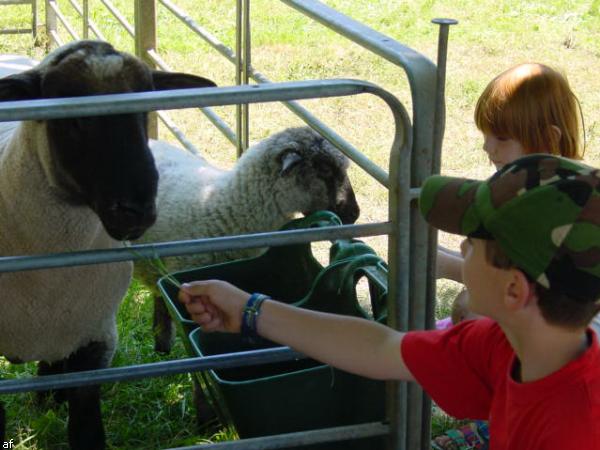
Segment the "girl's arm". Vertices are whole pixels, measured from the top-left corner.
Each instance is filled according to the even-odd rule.
[[[296,307],[272,300],[266,300],[257,319],[257,330],[261,336],[292,348],[310,357],[343,370],[367,377],[378,379],[393,379],[409,381],[415,380],[404,363],[400,349],[403,334],[383,325],[364,319],[312,311]],[[199,281],[183,285],[179,297],[194,320],[206,331],[239,332],[243,310],[250,295],[227,283],[220,281]]]
[[[463,259],[460,253],[445,248],[439,245],[436,260],[436,277],[448,279],[459,282],[462,282],[462,271]]]

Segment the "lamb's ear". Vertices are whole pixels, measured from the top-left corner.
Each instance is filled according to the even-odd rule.
[[[40,75],[38,71],[31,70],[11,75],[0,79],[0,101],[28,100],[41,98]]]
[[[302,157],[299,153],[294,150],[286,150],[281,157],[281,168],[280,175],[283,176],[287,175],[290,171],[302,161]]]
[[[196,75],[174,72],[168,72],[153,70],[152,72],[153,82],[156,90],[165,90],[191,88],[214,87],[217,85],[213,81]]]

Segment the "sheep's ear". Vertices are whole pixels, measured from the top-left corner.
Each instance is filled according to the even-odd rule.
[[[168,72],[153,70],[152,72],[153,82],[156,90],[165,90],[191,88],[214,87],[217,85],[213,81],[199,76],[189,74],[173,72]]]
[[[41,97],[40,80],[40,76],[38,71],[27,71],[5,77],[0,79],[0,101],[5,101],[26,100],[37,99]]]
[[[288,174],[292,169],[302,161],[302,156],[298,152],[291,150],[284,152],[281,158],[281,168],[280,175],[284,176]]]

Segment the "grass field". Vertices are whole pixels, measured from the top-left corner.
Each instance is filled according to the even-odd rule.
[[[596,73],[600,66],[600,0],[495,1],[489,0],[430,0],[410,2],[375,0],[330,0],[325,3],[420,52],[435,62],[437,47],[437,27],[429,22],[434,17],[453,17],[461,22],[450,30],[446,94],[446,129],[443,144],[442,173],[483,178],[493,173],[481,148],[482,139],[471,119],[476,100],[488,81],[501,71],[519,62],[536,61],[545,63],[565,71],[579,99],[585,120],[586,162],[600,166],[600,78]],[[400,69],[373,55],[274,0],[256,0],[252,3],[253,65],[273,81],[347,77],[369,80],[397,95],[411,111],[407,79]],[[231,436],[227,431],[196,430],[189,378],[183,376],[105,385],[103,408],[109,444],[115,449],[149,449],[175,447],[209,440],[216,441]],[[383,103],[369,95],[347,98],[304,102],[314,113],[383,167],[387,167],[391,139],[391,117]],[[234,84],[234,68],[161,8],[159,19],[159,51],[174,69],[197,73],[215,80],[220,85]],[[21,450],[64,449],[66,408],[36,407],[33,394],[22,394],[7,398],[8,423],[7,438],[14,438]],[[118,315],[121,343],[113,365],[134,364],[161,360],[152,350],[150,305],[144,290],[134,283]],[[226,167],[234,161],[234,151],[226,139],[208,125],[208,121],[196,111],[183,111],[171,114],[208,158]],[[176,0],[177,4],[229,46],[234,47],[235,1],[204,0],[200,9],[198,0]],[[358,169],[353,167],[351,176],[362,211],[359,223],[385,219],[387,212],[387,192]],[[279,104],[251,106],[251,138],[255,141],[283,128],[302,123]],[[133,51],[133,42],[97,1],[93,3],[93,18],[106,36],[121,50]],[[0,36],[0,53],[20,53],[42,58],[45,40],[43,32],[35,44],[29,36]],[[28,21],[27,7],[1,7],[0,28],[13,28]],[[0,359],[0,378],[28,376],[33,372],[33,365],[11,366]],[[459,288],[457,284],[439,282],[440,316],[447,312],[447,302]],[[113,1],[132,22],[133,1]],[[385,254],[385,239],[380,238],[367,240],[379,253]],[[233,108],[217,108],[233,125]],[[457,239],[443,234],[440,241],[456,248]],[[186,355],[180,343],[169,359]],[[443,427],[443,419],[436,419],[436,428]],[[68,1],[58,2],[69,12]],[[161,129],[161,138],[171,138]]]

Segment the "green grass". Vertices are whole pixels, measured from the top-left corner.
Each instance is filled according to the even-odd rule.
[[[600,166],[600,79],[596,72],[600,64],[600,0],[497,1],[489,0],[432,0],[409,2],[374,0],[328,0],[327,4],[416,50],[435,62],[437,49],[437,27],[429,22],[434,17],[453,17],[461,22],[450,30],[446,94],[446,127],[441,167],[444,174],[485,177],[493,173],[481,149],[482,139],[471,118],[476,100],[488,81],[499,72],[522,61],[538,61],[563,69],[580,100],[584,112],[587,140],[586,162]],[[256,0],[252,2],[253,66],[275,81],[346,77],[370,80],[395,94],[411,110],[408,82],[402,70],[347,41],[275,0]],[[219,440],[229,435],[215,435],[195,429],[190,384],[187,375],[141,381],[104,385],[103,407],[109,443],[113,449],[149,449],[180,446],[208,439]],[[387,167],[391,137],[391,116],[382,102],[367,95],[348,98],[305,102],[313,112],[383,167]],[[234,84],[234,67],[159,7],[159,51],[174,69],[202,74],[224,85]],[[8,396],[9,425],[8,436],[21,442],[19,449],[64,449],[66,409],[35,406],[33,394]],[[161,360],[152,350],[150,303],[143,290],[134,283],[119,312],[120,342],[114,365],[136,364]],[[196,111],[179,111],[171,114],[209,159],[225,167],[234,161],[234,152],[228,142]],[[234,47],[235,2],[204,0],[200,9],[197,0],[175,0],[178,5],[230,47]],[[359,170],[352,167],[351,176],[362,211],[360,222],[385,220],[387,212],[387,192]],[[281,129],[302,123],[277,103],[251,106],[251,138],[255,141]],[[118,48],[132,52],[134,43],[98,2],[91,2],[93,19]],[[42,33],[35,44],[29,36],[0,36],[0,53],[18,53],[40,58],[44,52],[45,37]],[[27,7],[1,7],[0,27],[27,26],[30,17]],[[438,285],[438,317],[446,316],[460,285],[442,280]],[[4,378],[30,376],[33,366],[11,366],[0,359],[0,376]],[[114,0],[126,16],[133,22],[133,1]],[[436,413],[433,432],[440,432],[453,423]],[[385,238],[372,238],[367,241],[381,254],[386,255]],[[457,248],[458,238],[444,234],[439,238],[444,245]],[[233,107],[216,108],[233,125]],[[180,343],[169,358],[186,356]],[[60,1],[66,11],[70,10],[66,1]],[[172,140],[162,129],[161,137]]]

